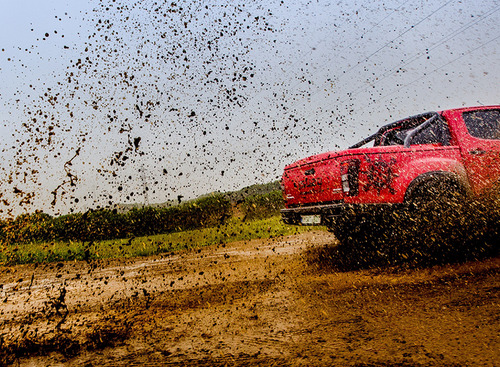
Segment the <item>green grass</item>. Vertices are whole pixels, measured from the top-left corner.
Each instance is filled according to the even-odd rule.
[[[90,242],[64,242],[34,243],[14,245],[5,245],[0,248],[0,264],[10,265],[28,263],[40,263],[58,261],[128,258],[174,252],[217,244],[222,244],[237,241],[285,236],[310,231],[316,229],[324,229],[324,227],[310,227],[290,226],[282,223],[279,216],[264,219],[244,222],[236,218],[230,219],[226,224],[215,227],[165,234],[124,239]]]

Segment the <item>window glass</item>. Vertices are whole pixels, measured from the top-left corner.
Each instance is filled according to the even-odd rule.
[[[392,145],[403,145],[404,143],[404,139],[409,129],[406,129],[396,128],[388,131],[384,134],[383,145],[387,146]]]
[[[464,121],[470,135],[477,138],[495,140],[500,140],[500,110],[480,110],[476,111],[465,112],[463,115]]]
[[[416,134],[411,140],[411,145],[430,144],[435,144],[440,143],[443,145],[449,145],[450,136],[448,126],[444,121],[439,120],[434,123],[432,123],[428,126]]]

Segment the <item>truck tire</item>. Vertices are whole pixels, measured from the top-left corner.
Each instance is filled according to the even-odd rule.
[[[436,262],[454,252],[458,250],[457,245],[463,238],[464,227],[460,227],[463,216],[463,205],[466,197],[465,192],[458,184],[451,180],[429,180],[422,183],[412,191],[412,195],[408,203],[407,209],[381,208],[348,213],[337,219],[335,223],[329,228],[337,238],[346,253],[355,258],[358,267],[387,266],[408,263],[422,264]]]
[[[419,262],[438,262],[442,259],[449,257],[451,253],[458,252],[465,243],[466,231],[466,219],[467,197],[466,192],[457,181],[449,179],[432,179],[422,183],[413,191],[409,201],[408,210],[402,217],[402,222],[400,226],[402,242],[406,245],[402,250],[406,252],[409,258],[413,258]]]
[[[431,179],[423,182],[413,190],[408,201],[408,206],[410,213],[415,215],[419,218],[426,218],[430,220],[439,220],[447,216],[460,216],[466,200],[466,194],[464,189],[456,181],[449,179]]]

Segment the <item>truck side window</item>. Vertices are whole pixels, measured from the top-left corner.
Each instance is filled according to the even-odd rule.
[[[493,140],[500,140],[500,110],[479,110],[475,111],[463,112],[463,118],[468,131],[470,135],[477,138]]]
[[[447,123],[439,119],[428,126],[424,129],[417,133],[411,140],[411,145],[430,144],[436,144],[449,145],[450,135]]]

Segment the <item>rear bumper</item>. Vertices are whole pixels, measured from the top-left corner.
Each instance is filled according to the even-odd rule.
[[[321,219],[319,223],[315,223],[315,225],[327,225],[332,224],[335,220],[335,218],[348,214],[357,214],[365,212],[375,212],[389,210],[395,210],[404,207],[404,204],[348,204],[341,203],[337,204],[318,205],[282,209],[281,212],[282,219],[285,224],[298,225],[311,225],[309,224],[304,224],[303,220],[304,216],[320,216]]]

